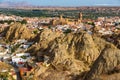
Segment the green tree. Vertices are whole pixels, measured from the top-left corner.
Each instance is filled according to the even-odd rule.
[[[22,24],[27,24],[27,21],[26,20],[22,20],[21,23]]]
[[[36,34],[38,33],[38,30],[34,30],[33,33]]]

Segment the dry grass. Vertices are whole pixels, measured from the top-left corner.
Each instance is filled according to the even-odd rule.
[[[0,71],[4,69],[9,69],[13,67],[3,62],[0,62]]]

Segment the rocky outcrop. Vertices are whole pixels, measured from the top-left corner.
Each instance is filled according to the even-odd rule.
[[[54,56],[53,63],[57,64],[62,63],[66,63],[73,64],[68,62],[70,61],[71,62],[76,62],[71,60],[76,60],[85,62],[89,64],[90,64],[98,57],[99,53],[98,49],[97,49],[96,45],[93,40],[91,35],[88,34],[83,32],[83,33],[72,34],[64,35],[58,38],[57,38],[49,44],[48,51],[49,51],[48,55],[49,54]],[[70,66],[69,64],[68,66]]]
[[[92,67],[91,68],[91,69],[87,74],[84,80],[110,80],[108,79],[113,80],[120,80],[120,78],[118,77],[114,77],[117,76],[112,74],[116,74],[114,73],[119,72],[120,58],[120,50],[116,48],[116,47],[111,44],[110,44],[106,45],[106,47],[101,51],[100,55],[94,63]],[[105,77],[106,74],[106,79]],[[103,76],[104,74],[104,78]]]
[[[36,57],[36,58],[38,62],[42,55],[43,56],[47,56],[49,59],[48,63],[51,65],[49,67],[39,66],[40,67],[39,69],[35,71],[35,77],[42,80],[44,79],[47,80],[62,80],[60,79],[67,80],[82,79],[86,72],[89,71],[86,75],[84,79],[85,80],[95,80],[100,79],[105,80],[109,80],[108,78],[104,78],[106,75],[110,78],[112,77],[110,76],[118,76],[118,73],[117,75],[107,75],[109,74],[116,72],[119,72],[119,50],[112,44],[106,41],[99,37],[92,36],[86,33],[87,32],[71,33],[65,34],[58,32],[53,31],[49,29],[45,29],[39,33],[34,39],[34,40],[36,43],[29,48],[27,52],[33,53],[31,54]]]
[[[47,49],[50,42],[54,40],[56,40],[54,39],[58,37],[63,34],[59,33],[60,32],[53,32],[53,31],[49,29],[45,29],[38,34],[36,36],[32,41],[33,41],[37,42],[33,45],[31,45],[33,46],[28,49],[28,52],[32,53],[34,53],[32,54],[36,56],[37,54],[36,53],[43,53],[45,49]],[[38,54],[38,55],[39,55],[40,54]]]
[[[29,49],[29,50],[33,48],[35,49],[36,47],[38,50],[38,52],[42,52],[47,54],[49,55],[54,54],[55,58],[59,59],[56,57],[62,58],[62,57],[64,58],[64,56],[68,58],[67,54],[68,55],[69,55],[70,58],[75,58],[73,59],[84,61],[90,63],[96,59],[97,56],[98,58],[99,53],[97,45],[95,44],[93,39],[92,36],[84,32],[76,33],[67,34],[67,35],[55,32],[53,32],[50,30],[46,30],[37,35],[36,40],[34,40],[38,43],[34,45]],[[60,59],[62,60],[64,59],[62,59]],[[59,60],[57,60],[59,61],[61,60]]]
[[[33,36],[32,31],[31,33],[29,29],[28,31],[28,27],[27,29],[26,25],[19,23],[15,23],[11,25],[10,25],[9,29],[7,31],[5,38],[10,41],[18,39],[29,39],[33,37],[34,35]]]
[[[99,52],[99,48],[96,44],[95,41],[98,42],[96,37],[94,40],[91,35],[90,35],[85,32],[73,33],[65,34],[54,32],[50,30],[45,30],[38,34],[35,41],[38,43],[36,44],[35,44],[30,48],[29,48],[28,52],[30,52],[34,54],[39,60],[39,56],[44,55],[49,57],[49,62],[52,66],[56,67],[55,68],[54,72],[56,71],[60,71],[61,72],[57,75],[61,75],[61,73],[68,72],[69,72],[69,75],[77,76],[83,72],[88,71],[92,63],[96,60],[99,55],[100,51]],[[46,77],[53,74],[53,75],[55,74],[56,76],[56,73],[50,72],[47,71],[50,71],[48,70],[54,67],[49,68],[48,66],[48,69],[42,73],[38,73],[41,71],[34,72],[36,73],[36,75],[46,74],[46,76]],[[48,73],[50,74],[48,76],[47,73]],[[100,47],[104,47],[106,46],[102,46]],[[53,80],[55,79],[50,79]]]

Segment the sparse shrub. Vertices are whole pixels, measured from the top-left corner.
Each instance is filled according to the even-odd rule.
[[[64,31],[65,34],[70,33],[73,31],[70,29],[68,29]]]

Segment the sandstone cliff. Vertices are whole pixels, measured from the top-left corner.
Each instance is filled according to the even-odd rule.
[[[103,50],[101,52],[99,56],[92,66],[91,69],[87,74],[84,80],[120,80],[120,77],[117,76],[120,75],[119,73],[120,69],[120,65],[119,67],[120,63],[120,50],[115,47],[115,46],[111,44],[107,44]]]
[[[62,77],[62,73],[65,73],[64,79],[62,80],[67,80],[66,77],[66,76],[70,75],[69,76],[70,80],[74,79],[72,78],[73,76],[76,77],[80,74],[86,71],[88,71],[92,63],[96,60],[100,53],[100,50],[105,49],[102,47],[106,47],[103,45],[101,46],[102,43],[107,43],[102,40],[101,38],[101,43],[98,38],[94,38],[90,35],[85,32],[73,33],[67,34],[63,34],[55,32],[53,32],[50,30],[45,30],[38,34],[35,41],[38,43],[36,44],[35,44],[27,51],[33,53],[39,60],[39,56],[44,55],[45,55],[49,57],[49,62],[51,65],[51,67],[48,67],[45,71],[41,73],[41,68],[40,70],[35,72],[36,74],[39,78],[42,77],[41,80],[44,78],[47,80],[46,78],[50,77],[50,75],[53,75],[54,77],[54,79],[52,78],[48,80],[55,80],[56,77],[58,79],[56,80],[61,80],[60,77],[61,75]],[[71,78],[70,76],[71,74],[72,76]],[[99,44],[99,46],[96,45]],[[56,72],[57,70],[58,72],[58,73]],[[44,74],[43,75],[43,76],[40,75]],[[44,75],[45,74],[47,75]]]
[[[29,39],[33,37],[34,35],[33,36],[32,32],[30,32],[26,26],[26,25],[20,23],[17,23],[10,25],[9,29],[5,32],[7,32],[5,37],[6,39],[11,41],[17,39]]]
[[[118,76],[118,74],[107,75],[110,73],[110,74],[114,72],[117,66],[118,69],[119,67],[119,49],[118,49],[112,44],[108,42],[107,42],[99,37],[92,36],[88,34],[85,32],[74,33],[64,34],[53,32],[50,30],[45,30],[38,35],[37,36],[37,40],[36,38],[37,43],[31,47],[29,51],[33,51],[31,52],[37,51],[32,55],[36,54],[38,59],[39,59],[39,55],[45,55],[49,57],[49,63],[51,64],[49,67],[45,68],[42,68],[35,72],[35,76],[40,80],[44,79],[47,80],[82,80],[83,76],[84,78],[84,72],[85,74],[88,70],[89,71],[85,77],[84,80],[98,80],[96,79],[109,80],[110,78],[115,78],[113,77]],[[109,78],[105,78],[106,75]],[[119,80],[119,77],[118,79],[115,80]],[[44,71],[42,70],[44,69]],[[111,79],[113,80],[115,79]]]

